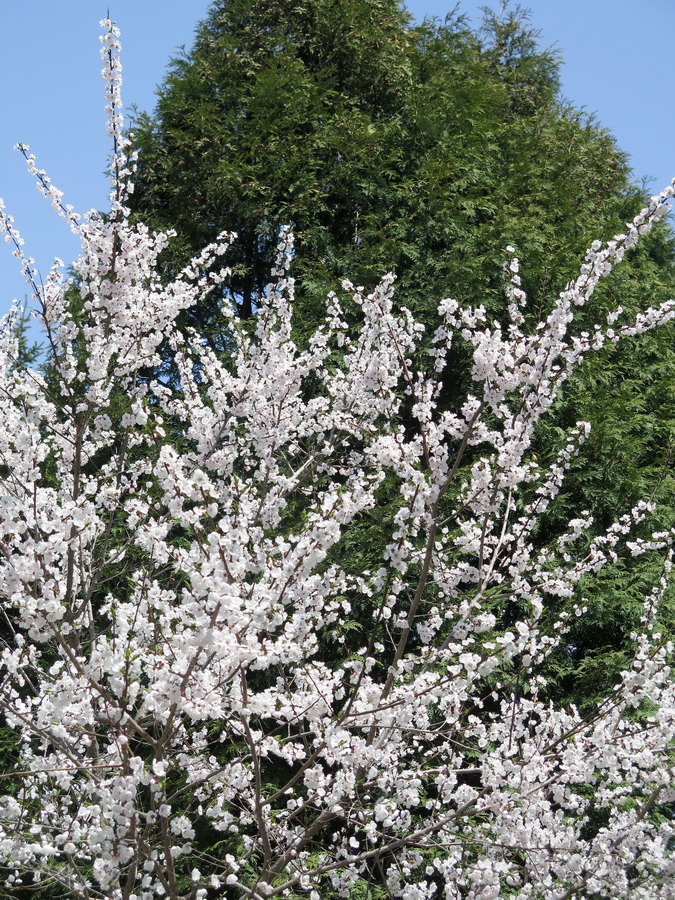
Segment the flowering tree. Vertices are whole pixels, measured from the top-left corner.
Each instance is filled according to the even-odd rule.
[[[484,310],[441,301],[439,328],[423,353],[421,328],[405,309],[396,312],[390,275],[370,295],[348,283],[327,301],[325,321],[303,348],[292,338],[292,235],[282,231],[275,270],[251,323],[222,308],[232,343],[225,358],[216,358],[196,333],[181,334],[175,319],[229,275],[214,264],[227,252],[228,236],[208,248],[168,285],[159,282],[154,265],[167,240],[128,220],[133,156],[121,132],[118,30],[106,19],[103,41],[110,133],[114,143],[111,214],[79,220],[23,148],[43,190],[83,240],[76,267],[77,304],[57,264],[42,286],[8,215],[1,219],[35,293],[51,352],[49,376],[16,366],[17,343],[9,317],[0,337],[0,475],[2,482],[0,589],[4,614],[0,706],[17,751],[0,804],[0,860],[12,885],[54,884],[61,898],[334,897],[563,898],[582,896],[672,899],[675,886],[673,803],[675,688],[668,669],[673,650],[655,625],[671,565],[671,534],[635,535],[650,506],[642,502],[599,537],[586,541],[591,515],[584,510],[551,545],[538,540],[537,530],[590,426],[578,422],[551,468],[543,469],[530,450],[534,431],[564,382],[589,352],[661,325],[675,315],[674,301],[624,322],[619,308],[591,332],[574,332],[574,311],[666,209],[672,184],[607,244],[596,243],[544,322],[527,332],[517,259],[507,247],[508,327],[487,321]],[[643,631],[634,636],[634,659],[610,694],[589,715],[548,702],[543,672],[572,615],[584,615],[583,582],[622,553],[663,555],[663,576],[644,599]],[[442,410],[439,399],[452,339],[472,349],[474,391],[457,410]],[[378,561],[360,570],[346,550],[386,499]],[[347,627],[355,608],[368,610],[369,631],[363,646],[353,643]],[[160,380],[161,347],[171,349],[177,375]]]

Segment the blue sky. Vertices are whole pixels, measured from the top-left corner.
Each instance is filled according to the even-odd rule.
[[[98,49],[99,19],[106,14],[108,3],[95,0],[0,0],[0,192],[40,269],[45,273],[55,255],[70,263],[78,251],[76,240],[34,187],[20,156],[11,149],[19,141],[29,144],[39,163],[78,211],[106,207],[107,186],[103,175],[107,153]],[[675,174],[675,120],[671,113],[675,79],[675,56],[672,52],[672,36],[675,32],[675,0],[530,0],[531,24],[540,29],[542,46],[556,45],[563,53],[563,94],[571,103],[596,113],[600,122],[614,133],[620,146],[629,153],[636,177],[652,177],[651,189],[661,189]],[[155,87],[161,80],[168,60],[180,45],[190,46],[194,27],[207,8],[207,0],[110,0],[110,13],[122,29],[125,102],[146,110],[153,107]],[[8,309],[13,297],[23,298],[28,292],[6,244],[0,244],[0,313]],[[430,15],[442,18],[454,5],[454,0],[409,0],[407,7],[418,20]],[[478,24],[482,2],[460,2],[460,8]]]

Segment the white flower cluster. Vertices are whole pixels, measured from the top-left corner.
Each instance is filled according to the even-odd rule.
[[[610,342],[659,326],[675,315],[672,301],[613,328],[621,310],[589,334],[570,335],[575,311],[664,210],[672,185],[605,247],[597,242],[543,324],[525,332],[525,297],[512,247],[505,267],[510,326],[488,323],[485,311],[444,300],[432,349],[433,374],[418,369],[422,327],[394,306],[392,276],[370,293],[345,281],[342,294],[330,294],[324,323],[302,348],[293,338],[292,235],[282,230],[276,264],[254,323],[243,323],[223,308],[232,344],[220,359],[195,335],[180,335],[178,313],[199,301],[228,273],[209,274],[228,246],[224,235],[167,286],[157,276],[156,261],[168,238],[130,224],[125,204],[134,163],[122,134],[118,32],[106,19],[103,44],[109,129],[114,142],[112,216],[79,220],[63,207],[83,240],[75,270],[79,299],[55,269],[43,287],[24,261],[52,347],[52,378],[18,369],[11,321],[0,334],[0,591],[4,610],[0,656],[0,711],[16,742],[16,766],[0,808],[0,861],[11,885],[56,882],[64,897],[135,899],[349,895],[355,885],[376,880],[395,898],[559,900],[579,896],[666,900],[675,892],[673,753],[675,717],[672,647],[655,628],[659,603],[668,586],[670,533],[630,539],[650,510],[642,503],[589,544],[590,513],[583,510],[551,545],[540,547],[534,535],[589,427],[579,422],[555,463],[545,471],[530,453],[534,428],[582,357]],[[547,702],[541,670],[575,616],[585,613],[578,586],[625,549],[634,554],[665,553],[664,577],[645,601],[644,630],[619,684],[588,716]],[[474,392],[454,411],[441,408],[442,375],[448,347],[456,332],[472,347]],[[160,347],[172,347],[177,375],[167,383],[157,379]],[[22,259],[20,238],[0,208],[0,223]],[[61,198],[28,158],[41,185],[61,210]]]

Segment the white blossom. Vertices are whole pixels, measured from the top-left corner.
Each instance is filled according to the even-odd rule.
[[[77,218],[22,146],[37,184],[81,237],[82,252],[74,267],[84,310],[72,316],[58,262],[43,286],[1,202],[0,222],[35,292],[37,309],[53,345],[56,388],[36,372],[18,370],[11,316],[0,330],[0,594],[10,631],[0,654],[0,710],[18,745],[13,788],[0,798],[0,861],[12,886],[30,878],[54,878],[64,896],[168,898],[220,896],[229,889],[255,899],[306,892],[314,899],[377,877],[394,897],[551,900],[581,895],[657,900],[673,897],[675,685],[671,673],[674,647],[657,632],[659,605],[669,586],[672,534],[633,535],[652,509],[643,501],[591,541],[592,514],[581,509],[554,541],[541,548],[533,536],[591,426],[577,422],[552,466],[544,470],[531,453],[533,434],[566,380],[589,352],[664,324],[675,315],[673,300],[620,325],[620,308],[588,332],[572,333],[575,312],[661,214],[674,188],[669,187],[606,245],[597,240],[543,323],[526,332],[519,261],[510,245],[504,270],[510,327],[488,321],[485,309],[442,300],[432,349],[433,373],[415,367],[423,329],[396,302],[392,275],[370,292],[347,283],[328,298],[324,322],[302,348],[293,338],[292,234],[283,228],[274,269],[252,330],[222,309],[232,348],[223,359],[177,326],[177,317],[229,276],[226,266],[206,277],[228,252],[224,234],[165,286],[155,267],[168,239],[130,221],[126,207],[135,160],[122,128],[118,30],[104,20],[103,53],[109,133],[113,141],[112,215]],[[586,604],[579,587],[622,553],[664,555],[663,576],[644,599],[643,631],[634,635],[634,653],[613,693],[588,714],[546,701],[542,666]],[[456,332],[472,346],[472,393],[453,410],[438,409],[444,360]],[[386,496],[392,507],[375,563],[354,573],[349,547]],[[170,384],[147,378],[163,347],[173,347],[177,376]],[[364,608],[369,632],[352,641],[349,622]],[[359,325],[352,329],[343,310],[348,303],[360,311]],[[518,611],[504,625],[503,597]]]

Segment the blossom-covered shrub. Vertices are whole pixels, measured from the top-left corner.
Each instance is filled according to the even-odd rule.
[[[276,267],[253,320],[244,323],[224,307],[232,346],[218,359],[195,332],[181,333],[176,318],[229,274],[213,266],[227,255],[227,234],[166,285],[154,268],[167,239],[129,221],[126,206],[134,160],[122,131],[117,29],[106,19],[103,41],[110,132],[114,142],[112,212],[79,220],[23,148],[45,192],[82,238],[73,285],[63,279],[58,264],[41,285],[9,216],[1,219],[34,291],[51,351],[47,372],[16,366],[17,342],[9,316],[0,339],[0,594],[3,606],[0,702],[5,727],[15,736],[15,760],[0,801],[0,859],[10,887],[56,885],[58,896],[83,898],[372,897],[562,900],[574,896],[669,898],[675,889],[673,755],[675,689],[670,671],[673,649],[657,630],[659,602],[669,585],[671,533],[644,533],[650,504],[641,502],[599,537],[586,540],[592,516],[583,510],[553,542],[541,543],[536,531],[590,425],[578,422],[551,467],[543,468],[531,451],[532,435],[567,378],[589,353],[663,324],[675,315],[673,301],[624,322],[619,308],[591,332],[575,331],[574,313],[667,208],[671,185],[606,245],[598,240],[544,322],[526,331],[518,261],[507,247],[508,327],[487,320],[485,310],[442,300],[436,334],[422,353],[423,330],[395,300],[391,275],[371,293],[347,283],[327,300],[324,323],[302,347],[293,335],[292,234],[281,232]],[[583,583],[620,554],[663,554],[663,576],[644,599],[643,631],[634,636],[634,659],[612,692],[586,716],[546,700],[545,666],[574,615],[584,616]],[[473,392],[453,411],[438,405],[453,339],[471,347]],[[359,569],[352,548],[386,498],[391,515],[380,516],[376,564]],[[354,642],[355,610],[367,611],[368,630]],[[161,377],[164,353],[171,353],[175,375]]]

